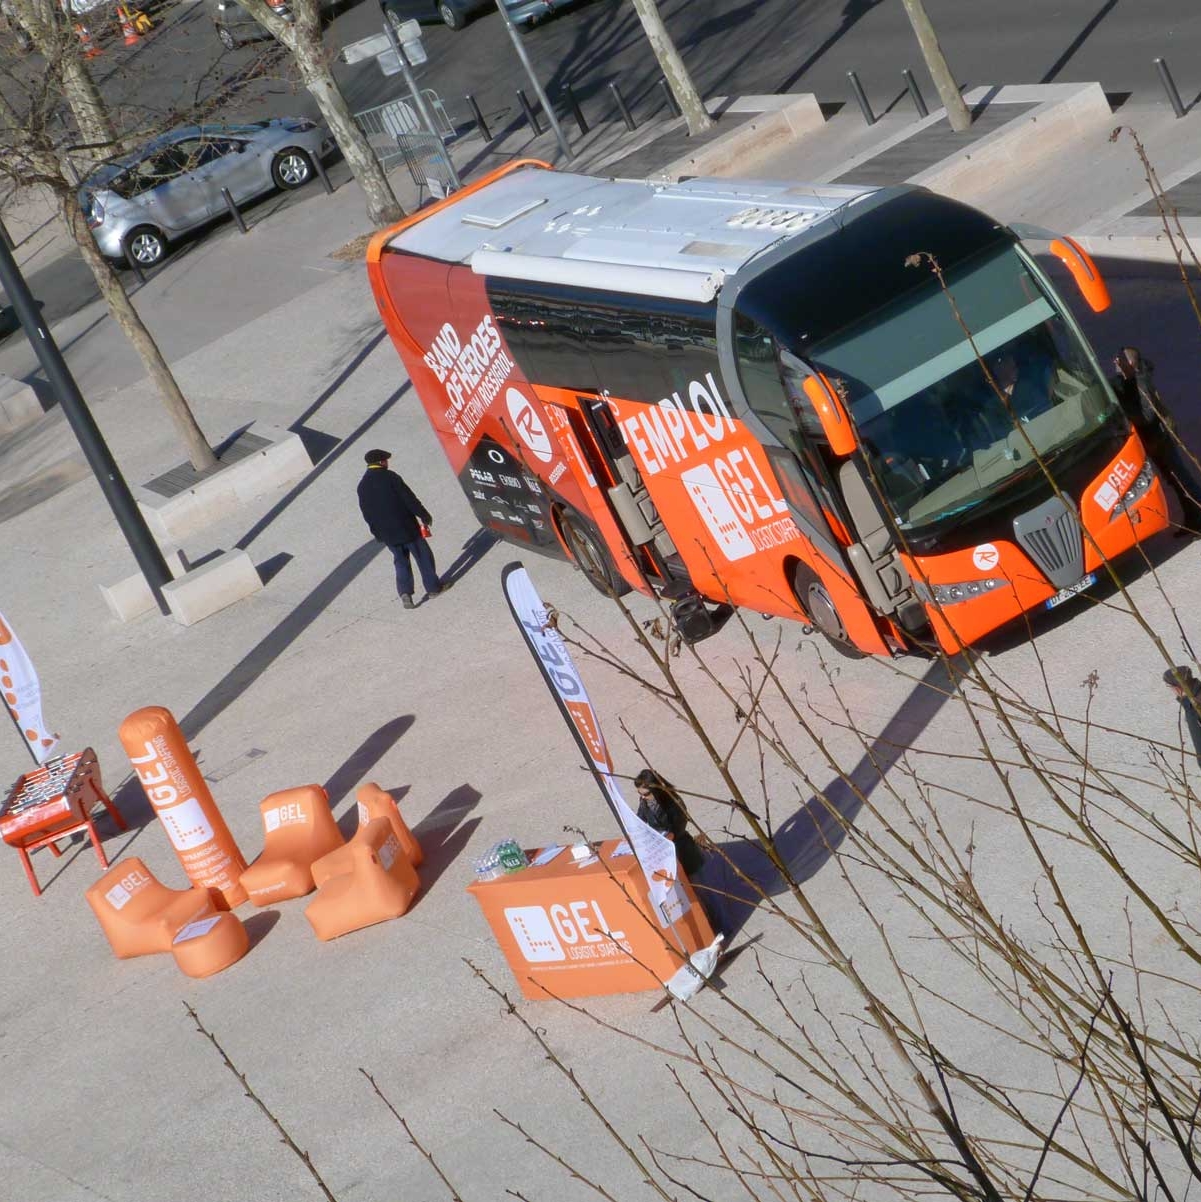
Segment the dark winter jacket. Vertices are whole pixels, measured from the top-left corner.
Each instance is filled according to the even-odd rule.
[[[1188,685],[1190,691],[1197,700],[1196,704],[1187,696],[1182,696],[1178,698],[1181,709],[1185,727],[1191,740],[1199,765],[1201,765],[1201,720],[1198,716],[1197,710],[1201,707],[1201,681],[1193,680]]]
[[[641,797],[637,816],[656,830],[673,837],[677,859],[685,875],[691,876],[699,869],[704,860],[704,856],[692,835],[687,829],[687,820],[684,810],[671,790],[652,786],[649,796]]]
[[[358,485],[358,496],[361,512],[373,536],[382,543],[391,546],[412,542],[420,537],[419,522],[428,523],[432,520],[428,512],[413,492],[398,474],[381,466],[370,466],[365,472]]]

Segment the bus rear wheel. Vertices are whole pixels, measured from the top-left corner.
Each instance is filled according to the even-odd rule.
[[[596,590],[610,597],[619,597],[629,592],[631,587],[619,573],[599,537],[583,519],[573,512],[559,509],[557,516],[560,536],[572,560]]]
[[[845,657],[855,659],[863,658],[865,654],[852,641],[834,603],[822,581],[808,565],[798,564],[794,570],[793,585],[795,594],[811,624],[821,632],[834,650]]]

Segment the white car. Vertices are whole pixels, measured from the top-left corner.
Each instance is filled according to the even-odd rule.
[[[309,181],[315,173],[315,164],[335,147],[327,128],[306,118],[277,118],[247,124],[180,127],[156,138],[136,152],[99,165],[80,185],[79,196],[88,224],[103,254],[117,260],[130,259],[143,267],[154,265],[165,256],[169,241],[228,214],[223,188],[237,204],[274,189],[295,189]]]

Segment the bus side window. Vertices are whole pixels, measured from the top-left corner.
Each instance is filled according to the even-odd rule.
[[[597,391],[597,382],[588,348],[586,334],[576,321],[573,307],[560,300],[494,281],[489,283],[489,299],[500,329],[522,372],[531,383],[570,390]]]

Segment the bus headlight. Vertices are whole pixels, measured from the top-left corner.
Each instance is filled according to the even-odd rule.
[[[929,584],[919,581],[914,583],[914,590],[923,601],[941,606],[953,604],[980,596],[997,588],[1007,586],[1010,582],[1003,578],[986,578],[951,584]]]
[[[1111,510],[1109,517],[1110,522],[1120,514],[1126,512],[1145,495],[1153,483],[1156,474],[1152,462],[1148,459],[1130,485]]]

